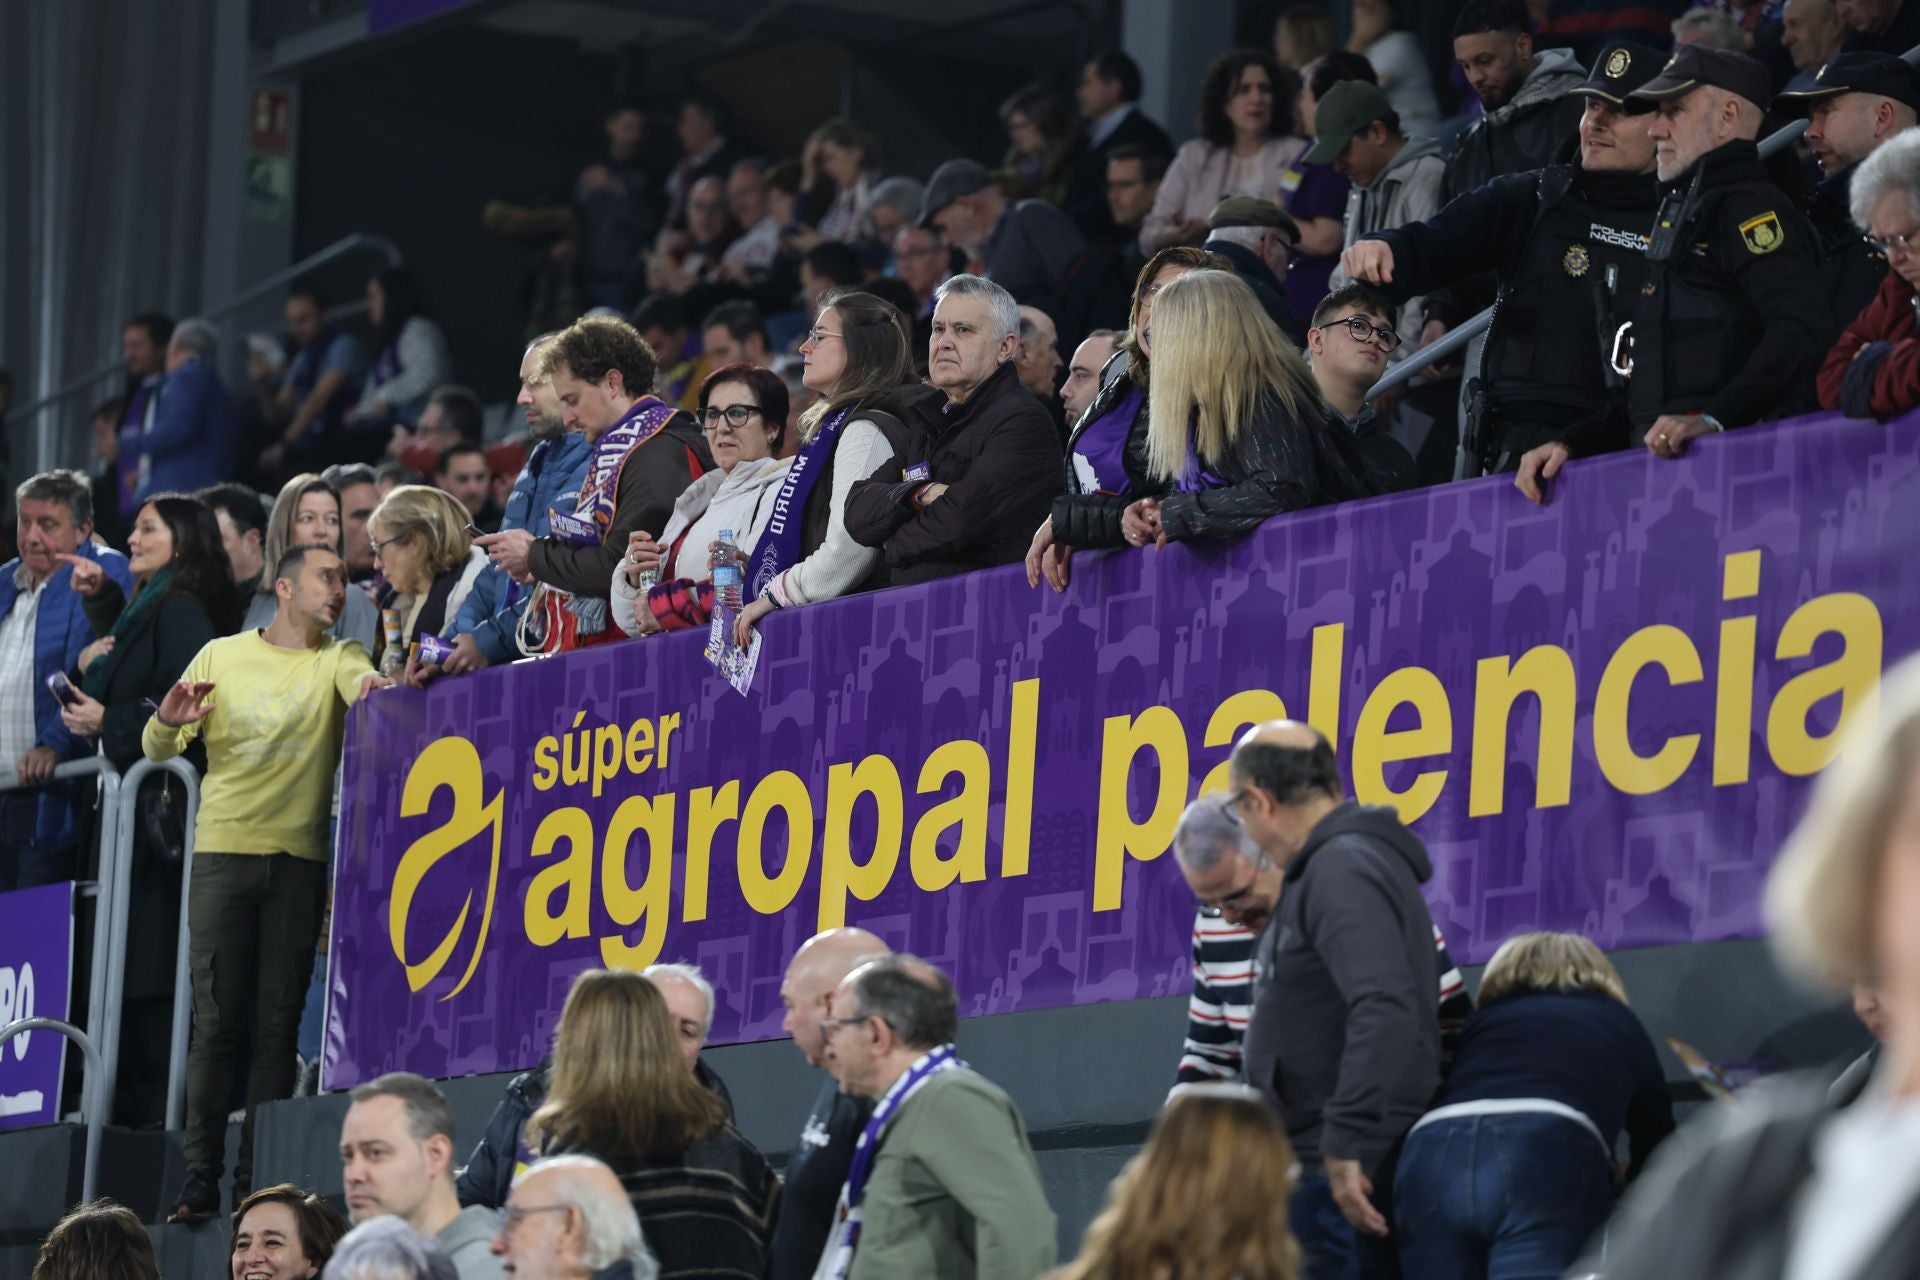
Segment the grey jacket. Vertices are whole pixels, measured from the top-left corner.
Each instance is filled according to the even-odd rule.
[[[1325,1156],[1358,1160],[1370,1177],[1429,1105],[1440,1085],[1440,1041],[1435,993],[1440,982],[1433,924],[1419,886],[1431,876],[1431,864],[1422,844],[1389,809],[1346,802],[1323,818],[1288,865],[1278,908],[1257,942],[1258,976],[1245,1042],[1246,1079],[1275,1099],[1302,1166],[1312,1170]]]
[[[1355,185],[1349,190],[1342,249],[1350,247],[1364,235],[1431,218],[1444,204],[1443,188],[1446,166],[1436,139],[1415,137],[1408,142],[1368,188]],[[1400,307],[1395,325],[1403,344],[1395,354],[1401,356],[1418,344],[1424,321],[1423,297],[1414,297]],[[1338,267],[1331,276],[1330,289],[1339,289],[1352,282]]]
[[[506,1274],[501,1260],[491,1253],[490,1244],[500,1225],[500,1214],[496,1210],[474,1206],[463,1209],[460,1214],[437,1234],[436,1241],[452,1261],[461,1280],[503,1280]]]

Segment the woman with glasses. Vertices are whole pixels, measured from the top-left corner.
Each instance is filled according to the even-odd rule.
[[[278,607],[273,587],[273,569],[289,547],[309,544],[325,546],[344,555],[340,491],[319,475],[308,473],[294,476],[282,487],[270,514],[262,550],[262,563],[266,568],[247,607],[242,630],[260,630],[272,622]],[[380,613],[369,592],[349,586],[340,616],[326,634],[336,639],[358,641],[369,654],[375,652]]]
[[[793,463],[778,456],[784,443],[789,397],[780,376],[749,364],[735,362],[710,374],[700,388],[698,416],[716,466],[691,484],[675,502],[672,516],[657,538],[646,530],[631,533],[626,556],[612,577],[612,617],[626,634],[635,636],[707,625],[711,618],[713,595],[709,566],[710,548],[723,530],[732,532],[736,548],[750,557],[773,514],[775,498]]]
[[[1274,515],[1382,492],[1350,432],[1331,421],[1319,389],[1304,360],[1271,323],[1251,289],[1232,273],[1201,269],[1172,281],[1155,298],[1154,376],[1148,402],[1147,472],[1165,494],[1137,497],[1123,512],[1120,523],[1125,540],[1134,546],[1247,533]]]
[[[1226,196],[1243,195],[1272,200],[1280,192],[1288,169],[1307,149],[1307,140],[1295,135],[1293,81],[1285,76],[1270,54],[1256,49],[1234,49],[1222,55],[1210,66],[1202,85],[1196,122],[1200,136],[1182,145],[1167,172],[1140,234],[1140,249],[1147,255],[1174,244],[1199,244],[1206,239],[1210,210]]]
[[[591,1155],[609,1165],[631,1199],[662,1278],[764,1275],[780,1187],[765,1159],[729,1121],[727,1105],[689,1073],[666,1002],[653,982],[636,971],[587,970],[576,979],[566,999],[555,1036],[550,1092],[526,1123],[526,1145],[539,1157],[569,1154]]]
[[[757,621],[775,609],[803,605],[885,585],[887,568],[880,551],[855,542],[845,523],[846,501],[854,484],[871,476],[889,457],[901,455],[909,443],[909,431],[894,410],[915,395],[934,394],[913,384],[906,319],[897,307],[865,292],[842,292],[826,297],[801,348],[804,384],[820,397],[802,416],[800,446],[774,500],[774,512],[749,558],[744,587],[748,602],[736,621],[736,642],[746,644]]]
[[[1068,443],[1065,491],[1055,498],[1049,518],[1037,530],[1026,560],[1029,583],[1036,588],[1043,576],[1058,591],[1064,591],[1070,579],[1070,560],[1075,548],[1107,548],[1127,545],[1121,529],[1121,513],[1139,496],[1163,493],[1166,487],[1149,476],[1146,461],[1149,416],[1147,398],[1153,304],[1157,292],[1184,274],[1200,269],[1233,270],[1225,257],[1181,244],[1162,249],[1144,266],[1137,279],[1127,333],[1101,375],[1101,388],[1071,431]]]
[[[488,562],[485,552],[474,545],[466,529],[471,518],[465,506],[448,492],[428,486],[404,485],[392,489],[369,516],[368,529],[376,567],[387,583],[381,602],[399,614],[401,652],[405,654],[422,635],[444,636]]]

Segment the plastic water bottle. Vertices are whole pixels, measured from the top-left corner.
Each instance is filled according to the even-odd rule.
[[[402,624],[399,611],[393,608],[383,608],[382,616],[384,644],[380,672],[388,679],[399,680],[405,673],[408,652],[402,644]]]
[[[710,549],[709,569],[714,593],[714,611],[716,616],[724,616],[730,621],[742,608],[744,570],[743,557],[735,542],[733,530],[723,529]]]

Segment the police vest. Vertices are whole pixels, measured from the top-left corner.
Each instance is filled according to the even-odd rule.
[[[1500,412],[1511,420],[1560,426],[1591,415],[1605,403],[1609,388],[1602,352],[1611,348],[1613,331],[1627,317],[1649,271],[1644,252],[1654,213],[1650,195],[1646,209],[1600,209],[1574,182],[1572,169],[1560,165],[1540,172],[1538,213],[1517,267],[1502,283],[1481,374]]]
[[[1743,183],[1703,191],[1700,211],[1686,236],[1690,244],[1666,264],[1653,263],[1634,317],[1633,367],[1628,400],[1632,445],[1640,446],[1653,422],[1664,414],[1697,414],[1721,389],[1738,377],[1765,328],[1764,319],[1746,301],[1727,264],[1739,233],[1719,211],[1727,196]],[[1803,217],[1782,209],[1779,214],[1786,235],[1805,237],[1804,243],[1815,243],[1813,230]]]

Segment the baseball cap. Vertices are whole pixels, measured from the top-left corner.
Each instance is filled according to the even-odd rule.
[[[955,159],[942,164],[934,171],[925,188],[917,226],[930,229],[935,215],[959,198],[987,188],[993,184],[992,173],[983,165],[970,159]]]
[[[1628,97],[1658,75],[1668,60],[1669,54],[1650,46],[1629,42],[1617,42],[1608,46],[1595,61],[1593,70],[1583,82],[1569,90],[1574,94],[1601,99],[1620,107],[1629,106]],[[1647,109],[1645,103],[1634,103],[1636,109]]]
[[[1857,92],[1883,96],[1920,112],[1920,72],[1898,56],[1872,52],[1843,52],[1832,58],[1815,72],[1813,88],[1780,93],[1774,102],[1784,112],[1803,114],[1812,102]]]
[[[1273,228],[1279,230],[1291,246],[1298,246],[1301,238],[1297,223],[1273,201],[1252,196],[1230,196],[1218,202],[1209,216],[1209,228],[1250,227]]]
[[[1628,96],[1636,100],[1658,102],[1680,97],[1700,87],[1717,87],[1732,93],[1764,109],[1771,99],[1771,78],[1764,64],[1746,55],[1699,45],[1684,45],[1677,48],[1656,77]]]
[[[1303,157],[1304,163],[1329,164],[1344,151],[1354,136],[1364,131],[1375,121],[1384,119],[1395,113],[1387,96],[1377,85],[1358,80],[1349,80],[1335,83],[1319,101],[1316,108],[1317,135],[1313,144]]]

